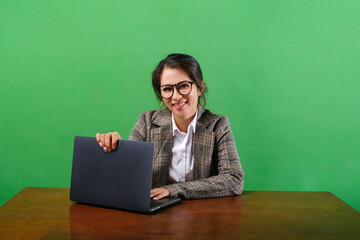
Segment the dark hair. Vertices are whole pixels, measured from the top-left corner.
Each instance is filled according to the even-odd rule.
[[[186,72],[191,80],[195,83],[197,87],[202,93],[198,100],[199,104],[200,104],[200,98],[202,98],[204,102],[200,105],[204,105],[206,104],[205,92],[206,94],[207,89],[206,85],[203,85],[203,77],[201,69],[199,64],[194,57],[186,54],[169,54],[166,58],[160,61],[158,65],[152,74],[152,83],[154,91],[159,101],[161,102],[162,98],[160,94],[160,86],[161,82],[160,78],[164,68],[167,67],[176,69],[180,69]]]

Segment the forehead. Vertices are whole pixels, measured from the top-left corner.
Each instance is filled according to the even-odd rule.
[[[191,81],[191,80],[186,72],[181,69],[171,68],[165,67],[160,77],[160,85],[169,84],[175,84],[182,81],[186,80]]]

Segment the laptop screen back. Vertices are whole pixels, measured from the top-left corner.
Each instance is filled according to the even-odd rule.
[[[153,143],[119,140],[117,148],[111,152],[105,152],[98,144],[95,138],[89,137],[76,137],[74,144],[73,163],[70,194],[70,199],[77,202],[117,208],[145,212],[149,210],[152,173],[153,155]]]

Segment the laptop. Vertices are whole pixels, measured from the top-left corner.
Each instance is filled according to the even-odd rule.
[[[172,205],[181,201],[181,198],[164,198],[156,201],[150,199],[150,195],[152,179],[152,172],[154,147],[153,143],[123,140],[119,140],[116,149],[111,152],[105,152],[99,145],[94,137],[86,137],[76,136],[74,143],[73,162],[72,169],[70,193],[70,200],[80,203],[147,213],[151,213],[162,208]]]

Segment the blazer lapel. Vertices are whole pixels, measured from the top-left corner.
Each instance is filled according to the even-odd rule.
[[[153,179],[152,180],[153,184],[152,188],[164,186],[168,184],[169,167],[171,162],[172,156],[173,139],[172,132],[171,112],[168,110],[164,110],[159,113],[153,121],[153,124],[159,127],[151,129],[151,138],[154,145]],[[206,128],[212,121],[212,119],[206,111],[199,106],[199,110],[195,133],[193,136],[192,150],[194,158],[194,167],[195,179],[200,179],[209,177],[211,173],[212,156],[214,151],[215,133]]]
[[[153,174],[153,178],[152,180],[153,184],[152,188],[159,187],[166,185],[168,181],[169,168],[172,156],[173,137],[172,135],[171,112],[166,110],[160,112],[158,116],[154,119],[153,123],[159,127],[151,129],[151,138],[154,145],[154,151]]]
[[[194,165],[195,179],[200,179],[210,177],[211,171],[212,157],[214,148],[213,148],[215,140],[215,133],[212,131],[205,128],[212,122],[212,118],[208,115],[206,111],[199,106],[198,122],[197,120],[196,131],[193,137],[193,144],[192,148],[194,159]]]

